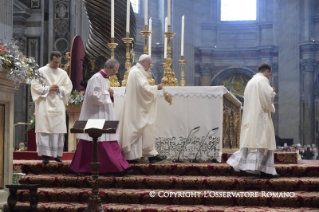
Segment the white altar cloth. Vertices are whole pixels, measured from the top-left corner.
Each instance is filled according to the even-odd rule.
[[[235,104],[241,107],[241,103],[223,86],[188,86],[186,87],[164,87],[165,91],[169,92],[173,97],[173,104],[169,105],[165,100],[163,96],[163,91],[158,91],[157,109],[158,111],[156,125],[156,131],[154,137],[158,153],[167,155],[168,159],[176,159],[181,150],[180,159],[189,160],[194,159],[197,152],[198,152],[197,158],[206,161],[214,158],[221,163],[223,130],[223,97],[224,95]],[[125,99],[125,87],[113,87],[114,93],[114,105],[116,117],[119,121]],[[191,130],[200,125],[200,129],[193,131],[185,145],[185,142]],[[209,133],[209,131],[218,126],[218,129]],[[204,139],[208,133],[207,140]]]

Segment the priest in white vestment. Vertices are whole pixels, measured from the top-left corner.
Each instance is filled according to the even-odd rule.
[[[44,165],[48,163],[51,156],[58,162],[62,162],[61,158],[63,154],[64,141],[64,137],[67,132],[66,121],[66,115],[65,106],[68,102],[70,94],[72,90],[72,83],[67,74],[63,69],[58,68],[61,61],[61,53],[53,51],[50,56],[50,63],[39,69],[40,74],[43,76],[44,86],[37,80],[32,80],[31,87],[31,92],[33,100],[35,103],[35,110],[36,124],[35,129],[36,135],[37,151],[39,156],[42,156]]]
[[[138,159],[142,157],[147,157],[150,163],[158,162],[167,158],[163,155],[159,155],[155,148],[155,125],[157,110],[157,90],[162,90],[162,84],[152,86],[149,83],[148,78],[149,76],[148,71],[151,66],[152,60],[149,55],[144,54],[139,57],[139,62],[129,70],[129,74],[127,82],[125,101],[120,121],[119,130],[119,142],[121,146],[124,157],[128,160],[129,163],[138,163]]]
[[[276,112],[273,103],[276,94],[274,88],[270,86],[269,80],[271,73],[271,66],[266,63],[262,63],[258,69],[258,73],[247,83],[244,94],[244,103],[240,141],[240,150],[236,151],[228,160],[227,163],[233,167],[235,171],[239,171],[243,173],[250,173],[260,175],[261,178],[273,178],[278,176],[274,166],[274,152],[276,149],[276,144],[273,123],[271,117],[271,112]]]
[[[88,82],[85,95],[80,114],[79,120],[98,119],[103,119],[107,121],[116,120],[114,111],[113,100],[113,95],[114,91],[110,87],[110,82],[108,77],[116,74],[119,68],[119,64],[117,60],[111,59],[104,64],[104,68],[91,77]],[[113,174],[118,176],[122,176],[132,172],[130,166],[121,153],[121,149],[118,143],[118,132],[114,134],[102,134],[102,136],[98,138],[98,158],[100,165],[99,174]],[[69,168],[80,176],[91,173],[92,172],[91,168],[93,140],[88,134],[77,134],[76,137],[80,139],[73,159]]]

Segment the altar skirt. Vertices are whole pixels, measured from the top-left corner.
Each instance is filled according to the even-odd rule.
[[[117,141],[109,141],[105,142],[98,142],[98,160],[100,164],[99,174],[105,174],[122,172],[130,167],[129,163],[125,159],[122,155],[121,150]],[[93,142],[80,139],[77,148],[70,166],[68,167],[73,171],[79,173],[92,173],[91,169],[92,155]]]
[[[241,148],[241,149],[233,153],[231,157],[227,160],[227,163],[233,167],[235,171],[239,171],[241,170],[246,172],[249,173],[260,175],[260,171],[267,173],[267,174],[276,175],[277,173],[274,166],[274,151],[268,150],[265,155],[265,149],[258,149],[255,151],[249,151],[248,148]]]

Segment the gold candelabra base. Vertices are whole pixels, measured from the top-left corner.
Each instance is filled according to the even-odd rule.
[[[114,50],[118,44],[114,42],[114,37],[112,37],[111,40],[111,42],[107,44],[111,50],[111,59],[112,59],[116,58],[114,56]],[[120,86],[120,82],[119,84],[118,79],[116,75],[111,76],[109,78],[111,88],[112,87],[118,87]]]
[[[129,38],[129,34],[127,32],[127,37],[122,39],[126,44],[126,60],[125,65],[126,71],[124,75],[124,77],[122,81],[122,87],[126,87],[129,74],[129,69],[131,68],[131,64],[130,57],[131,59],[130,50],[130,44],[132,43],[133,39],[134,38]]]
[[[166,58],[164,63],[162,63],[162,64],[164,68],[164,75],[161,81],[163,86],[178,86],[178,81],[175,77],[175,73],[174,72],[170,67],[172,63],[172,59],[170,58]]]
[[[181,79],[180,84],[181,86],[185,86],[186,82],[184,78],[185,76],[184,70],[184,66],[186,62],[186,59],[185,61],[183,56],[182,55],[180,60],[178,60],[178,61],[181,66]]]
[[[148,54],[148,44],[149,40],[148,38],[152,33],[153,32],[148,30],[148,25],[145,25],[145,27],[143,31],[140,31],[140,32],[144,38],[144,45],[143,52],[144,54]],[[149,75],[148,80],[150,84],[151,85],[155,85],[155,81],[152,76],[151,69],[147,70],[147,71]]]

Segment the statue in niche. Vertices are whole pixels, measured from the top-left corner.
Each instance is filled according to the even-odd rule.
[[[65,64],[63,69],[67,72],[67,73],[70,78],[71,70],[71,61],[70,52],[67,52],[65,55],[64,59],[68,62]]]
[[[68,9],[66,4],[62,3],[58,3],[55,8],[56,10],[56,19],[59,19],[68,18],[68,13],[67,9]]]

